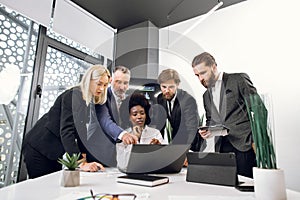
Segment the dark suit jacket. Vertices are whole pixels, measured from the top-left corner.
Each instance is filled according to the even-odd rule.
[[[122,130],[115,124],[111,120],[108,111],[105,106],[100,107],[98,111],[99,113],[97,121],[94,105],[87,106],[85,101],[82,98],[82,94],[79,87],[74,87],[74,88],[67,90],[58,97],[53,105],[50,109],[25,136],[24,145],[28,144],[51,160],[56,160],[66,152],[71,153],[79,153],[77,152],[87,153],[88,161],[95,161],[104,162],[97,156],[89,152],[100,151],[103,143],[106,144],[106,140],[102,139],[110,137],[107,141],[114,140]],[[107,135],[99,138],[99,134],[98,133],[100,126],[106,131]],[[89,126],[89,134],[87,131],[87,124],[89,124],[89,118],[91,115],[91,122]],[[102,153],[104,151],[107,156],[109,149],[102,149]]]
[[[197,131],[199,124],[199,118],[197,106],[195,99],[189,94],[185,91],[181,89],[177,89],[177,95],[172,110],[170,122],[173,129],[172,134],[172,143],[179,144],[187,143],[191,144],[194,141],[195,137],[198,137]],[[164,126],[160,129],[163,136],[164,136],[165,123],[167,115],[167,101],[163,97],[161,93],[157,98],[157,103],[163,107],[166,113],[160,113],[160,116],[165,116],[165,119],[159,119],[164,122]],[[199,150],[198,148],[194,150]]]
[[[61,112],[61,105],[62,99],[65,94],[70,91],[66,91],[58,96],[54,104],[47,113],[43,115],[29,131],[24,137],[23,146],[23,151],[26,145],[29,145],[46,157],[51,160],[56,160],[63,155],[65,151],[60,138],[60,128],[61,124],[60,120]]]
[[[224,73],[223,76],[222,81],[219,112],[217,110],[213,102],[211,90],[212,89],[208,89],[203,95],[204,105],[206,113],[206,125],[223,124],[229,128],[229,135],[227,136],[229,141],[237,150],[242,151],[246,151],[250,149],[252,141],[250,121],[249,120],[247,112],[246,102],[249,102],[249,95],[257,93],[256,89],[253,85],[248,75],[244,73],[240,73],[230,74]],[[219,147],[220,146],[216,145],[216,151],[219,151]]]

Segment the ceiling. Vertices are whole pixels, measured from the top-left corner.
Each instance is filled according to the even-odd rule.
[[[159,28],[161,28],[186,20],[206,13],[216,5],[218,4],[218,0],[70,0],[75,3],[115,29],[122,29],[148,20],[152,22],[153,24]],[[220,9],[224,8],[231,5],[241,2],[246,0],[222,0],[223,4]]]

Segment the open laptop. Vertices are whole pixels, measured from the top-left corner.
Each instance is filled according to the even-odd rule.
[[[182,169],[184,161],[186,157],[186,153],[187,153],[191,145],[173,144],[167,145],[157,144],[153,145],[145,144],[134,144],[132,147],[131,152],[129,156],[127,167],[124,169],[118,169],[121,171],[128,174],[161,174],[178,173]]]

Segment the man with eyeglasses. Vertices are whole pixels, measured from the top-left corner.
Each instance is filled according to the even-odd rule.
[[[161,94],[158,95],[157,99],[157,103],[164,108],[165,113],[161,113],[161,116],[165,116],[163,120],[165,121],[165,125],[161,128],[161,133],[164,139],[164,143],[173,144],[192,144],[191,150],[195,151],[199,151],[199,148],[195,146],[192,142],[197,140],[197,130],[199,123],[199,118],[197,106],[195,99],[189,94],[185,91],[179,88],[180,80],[179,75],[177,71],[173,69],[166,69],[161,72],[158,77],[158,83],[160,84]]]

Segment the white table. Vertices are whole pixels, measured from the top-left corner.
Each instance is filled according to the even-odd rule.
[[[107,168],[105,172],[99,172],[93,173],[81,172],[81,184],[77,187],[66,188],[60,186],[61,171],[38,178],[28,180],[2,188],[0,190],[0,199],[3,200],[35,200],[33,199],[44,200],[50,199],[63,200],[74,199],[90,195],[89,191],[91,189],[96,193],[134,193],[138,195],[139,199],[148,199],[159,200],[164,199],[177,200],[181,199],[188,200],[204,199],[209,200],[242,199],[249,200],[254,199],[254,192],[240,192],[233,187],[213,185],[209,184],[193,183],[185,181],[186,173],[186,169],[183,169],[179,174],[163,175],[170,177],[170,182],[167,184],[154,187],[153,188],[126,184],[116,182],[116,176],[124,175],[114,168]],[[300,193],[289,190],[287,190],[288,200],[300,199]]]

